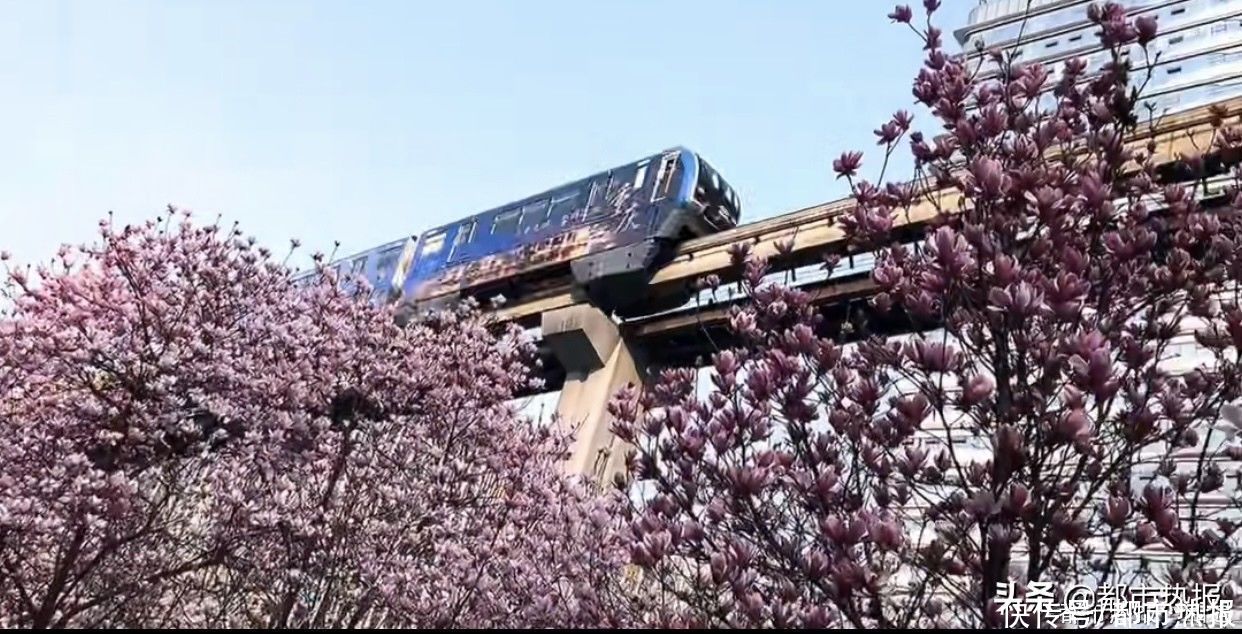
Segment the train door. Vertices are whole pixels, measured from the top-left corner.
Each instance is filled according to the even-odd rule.
[[[349,260],[347,264],[342,264],[341,271],[341,278],[338,280],[347,293],[355,293],[359,288],[358,280],[365,278],[368,254],[361,254]]]
[[[548,230],[552,233],[559,233],[575,222],[575,219],[585,207],[583,192],[587,185],[584,181],[565,188],[553,194],[551,199],[547,223]]]
[[[550,199],[542,198],[524,205],[521,209],[521,222],[519,234],[525,237],[543,232],[547,229],[550,217]]]
[[[645,213],[649,204],[643,194],[650,160],[646,160],[617,169],[612,172],[608,188],[607,199],[613,220],[610,225],[613,231],[619,234],[625,234],[646,226]]]
[[[393,290],[392,279],[404,246],[403,244],[394,244],[387,247],[375,255],[368,275],[372,290],[372,299],[377,303],[382,303],[388,300]]]
[[[678,151],[669,151],[660,156],[649,186],[650,193],[646,227],[648,235],[657,234],[671,214],[679,213],[677,201],[683,176],[682,162]]]
[[[423,295],[434,287],[433,280],[445,263],[447,256],[450,231],[446,229],[440,229],[424,236],[418,249],[417,254],[403,283],[403,293],[408,297],[414,299],[421,299]]]
[[[448,255],[448,262],[453,263],[461,260],[468,255],[469,245],[474,241],[478,223],[474,218],[464,222],[459,225],[454,238],[452,247]]]
[[[681,173],[678,153],[668,153],[661,157],[659,168],[652,186],[651,202],[658,202],[677,195]]]
[[[514,207],[496,214],[491,224],[490,241],[487,253],[505,251],[512,247],[517,241],[518,231],[522,218],[522,208]]]
[[[607,204],[616,213],[624,212],[632,197],[632,193],[636,190],[634,181],[639,169],[638,165],[634,164],[615,170],[611,172],[605,197]]]
[[[405,243],[391,279],[391,288],[396,292],[402,292],[407,278],[412,271],[413,264],[418,248],[421,244],[416,238],[410,238]]]
[[[584,216],[582,218],[582,223],[589,223],[601,220],[613,214],[614,210],[610,202],[608,195],[612,172],[598,175],[590,180],[588,197]]]

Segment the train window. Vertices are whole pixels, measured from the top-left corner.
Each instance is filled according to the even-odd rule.
[[[652,202],[666,198],[673,189],[673,180],[675,163],[677,159],[676,155],[665,156],[661,163],[652,192]]]
[[[606,203],[612,212],[624,212],[630,205],[632,196],[641,186],[641,180],[635,177],[638,172],[643,171],[636,165],[632,165],[613,172],[610,180]]]
[[[565,219],[571,216],[579,207],[580,191],[577,187],[556,193],[552,198],[548,215],[548,224],[552,226],[560,226],[565,224]]]
[[[521,225],[523,233],[540,230],[547,225],[549,216],[549,201],[545,199],[524,205],[521,210]]]
[[[495,218],[493,224],[491,233],[494,235],[511,235],[516,232],[522,213],[520,209],[511,209],[500,213]]]
[[[395,271],[397,263],[402,251],[402,247],[399,246],[390,248],[378,258],[374,277],[375,285],[378,286],[384,282],[386,278],[390,278]]]
[[[426,238],[420,255],[420,259],[424,259],[439,252],[443,249],[446,239],[446,233],[442,231]]]
[[[458,254],[461,247],[472,241],[476,228],[476,221],[472,220],[464,223],[459,227],[453,247],[449,255],[450,258]]]
[[[723,194],[718,174],[714,168],[704,160],[700,159],[700,186],[705,190],[710,190],[705,193],[713,197],[717,197]]]
[[[413,265],[415,255],[420,244],[417,238],[414,237],[407,240],[396,266],[391,279],[394,287],[401,288]]]
[[[588,208],[593,211],[607,204],[606,196],[611,179],[611,174],[599,176],[592,181],[588,203]]]
[[[634,190],[640,190],[643,186],[645,182],[645,178],[648,168],[649,161],[644,161],[639,164],[634,179],[633,184]]]

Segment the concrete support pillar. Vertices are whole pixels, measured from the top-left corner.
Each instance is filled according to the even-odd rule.
[[[601,482],[608,482],[614,473],[624,468],[625,449],[610,431],[612,419],[607,410],[607,403],[616,392],[628,384],[641,385],[645,378],[645,370],[640,351],[623,337],[612,319],[594,306],[580,304],[542,314],[542,336],[568,373],[556,408],[563,423],[577,433],[567,467],[570,472],[587,475]]]

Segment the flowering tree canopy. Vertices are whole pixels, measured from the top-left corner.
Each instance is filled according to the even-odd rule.
[[[327,272],[307,288],[295,288],[285,267],[235,229],[193,225],[188,215],[172,213],[160,220],[122,229],[104,221],[96,246],[62,250],[55,261],[34,271],[10,265],[0,320],[0,626],[158,626],[522,626],[618,623],[594,590],[620,573],[606,526],[609,510],[592,490],[563,476],[559,467],[568,443],[562,432],[522,419],[509,402],[532,377],[526,360],[532,348],[515,330],[497,334],[470,306],[401,328],[388,311],[342,291]]]
[[[1000,625],[1006,605],[1040,583],[1066,599],[1071,585],[1218,584],[1233,599],[1241,560],[1242,366],[1242,171],[1228,171],[1242,152],[1242,134],[1214,110],[1212,138],[1171,165],[1156,144],[1137,142],[1153,117],[1143,111],[1139,62],[1158,33],[1154,19],[1130,19],[1121,4],[1093,5],[1087,13],[1112,58],[1098,69],[1074,58],[1053,69],[992,52],[975,59],[949,56],[931,19],[940,0],[924,0],[926,27],[903,5],[888,16],[921,37],[927,55],[911,91],[938,126],[935,137],[915,131],[913,116],[901,110],[874,132],[884,156],[876,183],[862,179],[863,153],[845,152],[831,164],[857,202],[836,221],[849,254],[874,256],[866,314],[857,322],[826,321],[807,290],[769,281],[770,263],[740,244],[733,249],[734,277],[747,296],[730,313],[735,345],[713,354],[705,396],[693,368],[674,368],[610,401],[615,433],[631,447],[615,497],[562,474],[566,430],[525,420],[511,402],[532,383],[531,344],[515,329],[500,331],[468,305],[405,325],[369,301],[365,279],[341,286],[327,268],[306,287],[293,284],[286,266],[235,228],[200,226],[176,211],[137,227],[102,222],[96,245],[62,251],[36,270],[6,263],[0,314],[0,627],[565,627],[646,625],[919,627]],[[889,159],[907,143],[916,175],[910,182],[884,182]]]
[[[733,255],[748,301],[734,309],[730,324],[740,343],[713,356],[707,395],[699,394],[694,370],[670,369],[646,389],[628,389],[612,403],[616,434],[635,445],[620,487],[633,489],[629,535],[631,556],[678,623],[696,625],[914,627],[1000,625],[1004,603],[1036,583],[1052,583],[1062,599],[1069,586],[1223,583],[1222,596],[1232,598],[1240,560],[1237,439],[1242,333],[1242,223],[1237,171],[1221,194],[1209,195],[1208,176],[1237,151],[1241,135],[1217,111],[1214,137],[1167,170],[1155,144],[1131,143],[1152,119],[1142,110],[1140,65],[1156,31],[1154,19],[1130,20],[1120,4],[1093,5],[1088,13],[1112,59],[1098,69],[1074,58],[1054,69],[995,52],[982,57],[1000,71],[990,77],[975,62],[943,52],[940,29],[913,27],[913,10],[899,6],[889,17],[912,28],[925,44],[926,58],[912,91],[940,129],[935,137],[912,130],[912,116],[902,111],[875,131],[885,159],[907,142],[916,166],[913,182],[873,184],[860,176],[864,155],[849,151],[832,163],[837,176],[848,180],[857,204],[838,220],[853,253],[875,254],[870,315],[904,320],[914,327],[906,334],[850,330],[822,319],[806,291],[764,280],[769,265],[740,244]],[[923,238],[909,243],[895,228],[931,208]],[[1186,343],[1197,344],[1201,361],[1188,369],[1173,367]],[[939,1],[925,1],[929,19]]]

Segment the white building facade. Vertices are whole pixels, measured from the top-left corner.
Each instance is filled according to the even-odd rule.
[[[1242,0],[1111,0],[1124,6],[1133,18],[1143,15],[1155,16],[1160,32],[1145,56],[1135,43],[1127,51],[1135,68],[1135,82],[1143,81],[1148,67],[1153,75],[1142,93],[1157,115],[1170,114],[1242,95]],[[1022,63],[1041,62],[1055,73],[1066,58],[1085,57],[1089,69],[1098,69],[1109,59],[1096,34],[1097,29],[1087,18],[1088,5],[1102,0],[981,0],[971,13],[967,24],[953,33],[964,52],[981,66],[984,75],[997,73],[997,66],[978,48],[1014,51]]]

